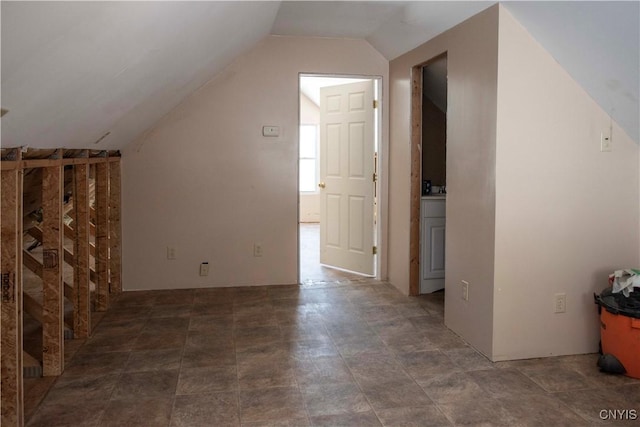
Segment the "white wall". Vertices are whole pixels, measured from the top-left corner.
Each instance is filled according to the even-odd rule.
[[[600,131],[610,127],[610,118],[506,10],[500,7],[499,45],[496,189],[495,287],[493,360],[501,360],[593,352],[597,350],[600,329],[593,294],[607,286],[607,275],[615,269],[637,265],[640,247],[639,230],[638,146],[613,122],[613,152],[600,153]],[[567,313],[554,315],[554,297],[555,293],[567,293]]]
[[[318,192],[312,193],[308,193],[300,192],[300,209],[299,218],[300,222],[311,223],[315,223],[320,221],[320,196]],[[314,124],[319,125],[320,119],[320,107],[317,105],[305,95],[301,93],[300,96],[300,124]]]
[[[495,195],[494,191],[498,24],[498,7],[492,7],[391,62],[390,67],[391,86],[389,224],[389,280],[404,293],[408,293],[409,285],[410,126],[411,84],[410,69],[446,51],[448,56],[447,177],[446,279],[445,324],[485,354],[491,356],[493,321],[492,311],[493,293]],[[462,294],[458,285],[463,278],[471,283],[470,300],[467,304],[456,296]]]
[[[297,236],[298,194],[297,190],[298,76],[300,72],[372,75],[383,77],[383,100],[387,98],[388,62],[364,40],[304,38],[270,36],[189,97],[142,137],[123,151],[123,282],[126,290],[297,283]],[[280,138],[266,138],[260,134],[263,125],[280,125]],[[198,277],[199,264],[204,261],[210,262],[210,276]],[[253,242],[262,243],[264,256],[253,257]],[[175,247],[177,260],[166,260],[166,246]],[[383,102],[383,131],[388,126],[387,109]],[[386,158],[387,138],[383,132],[383,154]]]

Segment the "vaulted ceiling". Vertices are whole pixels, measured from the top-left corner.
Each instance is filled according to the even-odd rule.
[[[143,133],[190,94],[267,35],[363,38],[390,60],[406,52],[495,3],[482,1],[398,1],[280,2],[274,1],[144,2],[1,2],[2,69],[1,104],[8,112],[2,119],[2,147],[12,146],[119,149]],[[505,6],[608,113],[638,142],[639,138],[639,2],[573,2],[508,2]]]

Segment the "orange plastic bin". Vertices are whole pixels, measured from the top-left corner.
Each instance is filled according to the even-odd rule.
[[[627,376],[640,379],[640,292],[632,292],[628,298],[620,293],[613,294],[611,288],[606,288],[599,296],[594,295],[600,315],[601,327],[601,345],[603,354],[613,356],[619,361],[626,371]]]

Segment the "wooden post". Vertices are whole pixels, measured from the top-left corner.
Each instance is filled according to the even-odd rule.
[[[90,247],[89,224],[89,177],[87,164],[76,164],[74,168],[73,194],[74,222],[74,294],[72,299],[74,306],[74,337],[79,338],[87,338],[91,333],[90,302]]]
[[[43,362],[43,376],[58,376],[64,371],[64,339],[63,330],[64,310],[62,270],[63,256],[63,224],[62,220],[63,180],[63,169],[61,161],[58,166],[51,166],[43,168],[42,188],[43,229]]]
[[[68,225],[64,225],[64,236],[70,239],[75,240],[76,236],[74,229]],[[95,257],[95,246],[92,242],[89,245],[89,251],[91,256]],[[88,194],[87,197],[90,203],[90,198]],[[90,222],[89,229],[91,229],[91,224]],[[86,165],[84,165],[88,168],[90,166]],[[91,235],[91,233],[88,234]],[[74,221],[75,223],[75,218]]]
[[[1,273],[2,277],[1,290],[2,294],[1,303],[1,330],[0,363],[1,369],[0,405],[1,409],[0,424],[8,426],[20,426],[24,424],[23,375],[22,322],[22,182],[23,173],[20,168],[13,170],[1,170],[1,185],[2,197],[0,219],[1,225],[0,238],[2,243],[1,248]],[[21,150],[15,150],[19,161]]]
[[[97,274],[96,293],[96,311],[107,311],[109,303],[109,228],[109,169],[108,158],[104,162],[96,163],[95,184],[96,234],[95,236],[96,248],[95,270]]]
[[[410,207],[409,249],[410,253],[409,278],[409,295],[415,296],[419,294],[420,278],[420,214],[421,192],[421,156],[422,134],[422,65],[412,67],[411,130],[411,149]]]
[[[109,162],[110,167],[109,174],[109,231],[110,235],[109,239],[110,247],[109,253],[110,259],[110,291],[117,294],[122,292],[121,271],[121,224],[120,220],[121,210],[121,176],[120,159]]]

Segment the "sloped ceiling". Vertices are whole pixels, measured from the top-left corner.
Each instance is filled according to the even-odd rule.
[[[506,8],[555,59],[626,132],[635,142],[640,142],[640,1],[559,1],[555,2],[515,1],[504,3]]]
[[[2,107],[10,110],[2,119],[2,147],[16,146],[114,149],[121,148],[149,128],[187,96],[210,79],[237,56],[252,47],[270,31],[280,2],[2,2]],[[93,142],[110,132],[98,145]]]
[[[36,148],[75,148],[118,149],[133,141],[190,94],[268,34],[306,36],[363,38],[390,60],[408,51],[493,4],[485,1],[434,1],[246,2],[242,1],[184,2],[19,2],[1,1],[2,81],[1,105],[10,111],[2,119],[2,147],[29,146]],[[638,50],[638,2],[534,2],[506,3],[507,8],[619,124],[638,142]]]

